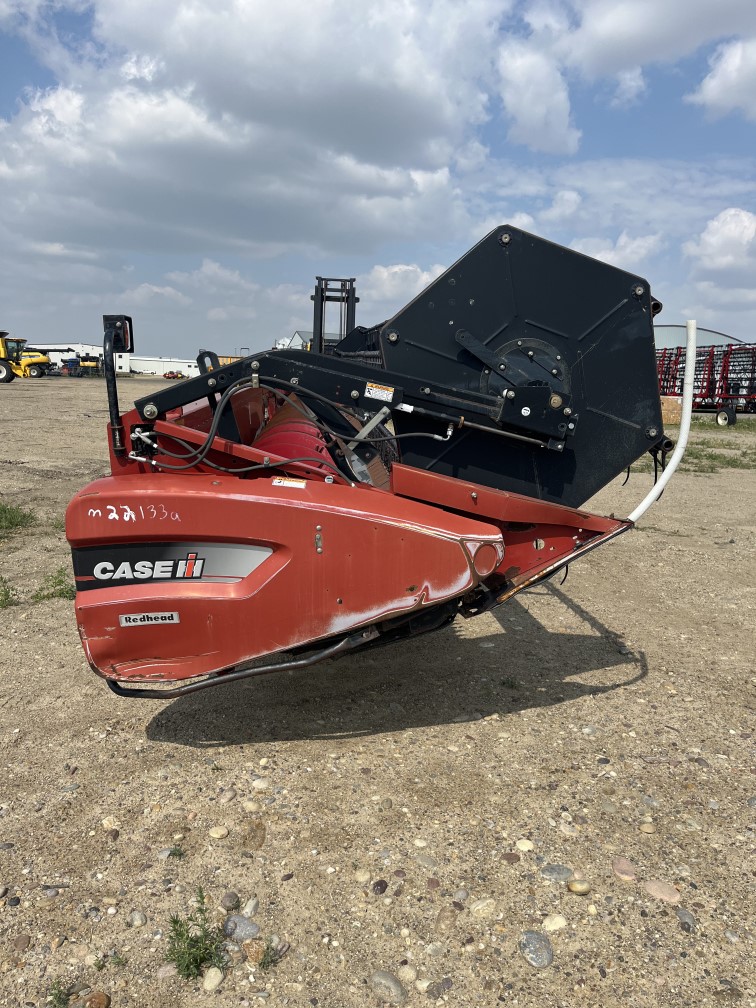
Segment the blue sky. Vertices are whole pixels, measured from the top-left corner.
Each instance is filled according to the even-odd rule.
[[[281,0],[275,5],[235,0],[0,0],[0,282],[3,288],[1,327],[34,341],[99,341],[102,313],[132,314],[140,353],[194,355],[201,345],[229,353],[241,346],[259,349],[310,324],[314,275],[357,276],[360,324],[371,324],[390,316],[491,228],[508,222],[645,276],[666,308],[659,321],[678,324],[688,318],[746,341],[756,341],[756,5],[753,0],[473,0],[390,0],[364,7],[344,0]]]

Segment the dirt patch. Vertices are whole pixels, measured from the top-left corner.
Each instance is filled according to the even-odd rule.
[[[59,596],[35,602],[43,585],[71,568],[62,524],[67,501],[81,485],[106,471],[104,384],[60,378],[0,385],[0,489],[3,503],[33,510],[37,524],[4,537],[0,550],[0,576],[12,603],[0,610],[0,703],[4,776],[0,811],[0,1005],[43,1005],[49,990],[83,1005],[90,990],[108,995],[114,1008],[202,1005],[373,1006],[398,1003],[477,1005],[714,1005],[754,996],[753,862],[756,781],[752,769],[756,593],[756,426],[746,421],[722,432],[709,420],[693,427],[693,457],[719,456],[715,471],[679,473],[639,529],[572,566],[566,584],[537,588],[497,611],[400,647],[169,702],[118,699],[90,672],[80,648],[70,601]],[[171,915],[186,916],[201,885],[215,922],[224,921],[234,891],[260,935],[230,948],[231,962],[214,994],[199,980],[180,980],[165,963]],[[592,503],[596,511],[627,514],[650,486],[648,472],[635,472],[625,487],[619,478]],[[123,403],[168,383],[137,378],[119,385]],[[263,960],[265,947],[287,951]]]

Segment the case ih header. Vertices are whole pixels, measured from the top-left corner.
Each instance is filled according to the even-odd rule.
[[[662,429],[652,319],[659,309],[645,280],[505,225],[492,232],[389,321],[372,329],[354,328],[328,356],[304,351],[263,351],[222,367],[213,353],[200,351],[200,375],[139,400],[123,416],[119,412],[112,354],[133,349],[132,322],[127,316],[105,316],[104,360],[110,410],[109,438],[112,475],[86,486],[68,506],[67,527],[77,585],[76,612],[81,640],[91,667],[120,695],[171,697],[253,675],[301,666],[445,627],[457,616],[474,617],[547,578],[565,564],[625,532],[661,489],[661,484],[626,521],[582,511],[583,503],[647,451],[657,455],[672,448]],[[683,453],[686,428],[672,461]]]

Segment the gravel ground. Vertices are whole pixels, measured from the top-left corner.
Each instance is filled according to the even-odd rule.
[[[753,848],[756,786],[753,768],[756,553],[756,424],[745,421],[722,433],[708,420],[695,425],[692,444],[702,458],[712,442],[741,467],[678,475],[639,529],[572,566],[566,584],[538,588],[499,610],[412,643],[169,702],[117,699],[86,667],[69,599],[33,600],[51,574],[71,579],[62,518],[74,490],[105,470],[105,385],[61,378],[0,385],[0,490],[2,502],[33,509],[38,523],[0,541],[0,590],[16,602],[0,610],[0,696],[3,785],[0,795],[0,1005],[161,1008],[206,1005],[377,1006],[384,1004],[565,1006],[756,1004]],[[171,916],[189,914],[201,886],[214,923],[238,924],[225,972],[182,980],[165,961]],[[618,479],[593,502],[594,510],[626,514],[645,493],[651,477],[638,471],[624,488]],[[143,395],[163,380],[122,382],[121,400]]]

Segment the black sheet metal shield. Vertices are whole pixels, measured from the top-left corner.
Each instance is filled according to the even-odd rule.
[[[505,397],[506,407],[516,409],[521,388],[544,386],[546,407],[560,413],[568,435],[563,452],[549,451],[464,431],[446,447],[424,439],[406,441],[401,451],[405,464],[576,507],[580,505],[659,440],[662,430],[652,319],[652,298],[647,280],[506,225],[495,229],[381,328],[380,343],[386,368],[415,378]],[[396,433],[419,429],[419,417],[395,414]],[[549,405],[567,397],[570,405]]]

